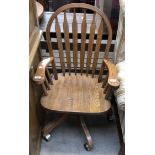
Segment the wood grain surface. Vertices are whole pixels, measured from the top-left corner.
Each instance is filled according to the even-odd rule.
[[[105,59],[104,58],[104,63],[105,63],[109,71],[108,82],[109,85],[113,87],[116,87],[116,89],[119,85],[120,84],[117,78],[117,69],[115,65],[109,61]]]
[[[87,24],[86,21],[86,10],[84,10],[83,20],[81,26],[81,47],[80,60],[80,64],[81,76],[83,72],[84,63],[85,53],[86,39]]]
[[[69,75],[71,71],[71,63],[70,52],[70,48],[69,33],[69,29],[66,15],[66,11],[64,11],[64,24],[63,22],[64,33],[65,45],[66,51],[67,65],[69,71]]]
[[[56,21],[56,26],[55,24],[56,28],[56,30],[58,45],[59,53],[60,61],[62,69],[63,75],[65,75],[65,69],[64,56],[62,42],[61,32],[60,27],[57,16],[55,19]]]
[[[61,112],[76,113],[83,113],[96,114],[104,112],[108,110],[111,106],[110,102],[106,100],[105,99],[105,95],[103,92],[103,88],[101,88],[101,83],[98,83],[98,82],[97,78],[93,78],[89,75],[88,77],[84,76],[82,76],[79,74],[75,75],[73,72],[70,76],[68,75],[64,76],[60,75],[58,76],[58,80],[53,81],[54,83],[51,88],[51,90],[47,90],[48,92],[48,96],[43,96],[41,100],[41,102],[42,106],[48,109]]]
[[[45,59],[41,61],[38,65],[36,72],[33,78],[34,81],[39,84],[42,84],[45,80],[46,75],[45,74],[46,68],[50,62],[51,63],[52,63],[54,59],[52,58],[54,57],[50,57],[50,58]]]
[[[94,77],[95,71],[96,68],[99,55],[99,52],[101,44],[103,31],[103,22],[101,19],[101,21],[98,32],[96,44],[94,55],[93,63],[92,68],[92,77]]]
[[[46,29],[46,39],[50,56],[54,56],[53,54],[51,38],[51,33],[50,33],[53,26],[55,27],[55,29],[58,45],[58,49],[61,67],[64,76],[67,69],[70,73],[70,67],[75,69],[74,70],[75,74],[76,74],[78,68],[80,68],[82,74],[84,66],[86,66],[86,75],[88,75],[90,70],[91,72],[92,70],[92,64],[93,66],[93,75],[91,76],[94,76],[97,60],[98,62],[98,53],[100,49],[102,40],[103,32],[103,28],[101,20],[103,20],[108,34],[108,40],[105,49],[105,53],[103,57],[108,58],[109,49],[111,44],[112,38],[112,31],[110,23],[106,15],[100,10],[96,7],[87,4],[81,3],[73,3],[62,6],[57,10],[56,10],[49,19]],[[94,13],[92,17],[94,17],[89,21],[89,25],[87,22],[87,18],[86,11],[91,9]],[[84,10],[84,14],[82,18],[76,13],[78,7],[79,8],[83,10]],[[81,48],[79,53],[78,46],[79,42],[78,37],[79,32],[80,34],[81,32]],[[73,10],[72,17],[67,17],[67,13],[66,12],[71,9]],[[89,40],[87,44],[88,46],[88,51],[85,49],[86,45],[86,35],[89,34]],[[72,50],[73,56],[71,54],[71,49],[69,52],[70,46],[69,48],[69,44],[71,41],[72,39],[73,46]],[[64,39],[66,49],[64,49],[63,42]],[[99,35],[97,35],[97,39],[95,39],[95,35],[98,34],[99,32]],[[78,54],[80,53],[80,61],[78,60],[79,58]],[[62,51],[65,51],[66,59],[64,56],[64,52]],[[102,69],[101,72],[100,77],[103,74]],[[60,18],[59,14],[62,14],[61,19]],[[81,24],[79,24],[79,20],[81,20]],[[61,27],[61,23],[63,23],[63,27]],[[73,59],[73,64],[71,58],[71,56]],[[87,61],[85,63],[85,56]],[[94,49],[94,43],[95,45],[95,52]],[[71,36],[69,35],[72,34]],[[93,54],[96,53],[95,55]],[[68,63],[71,62],[70,64]]]
[[[77,52],[77,26],[76,11],[74,7],[73,23],[72,24],[73,41],[73,52],[74,50],[73,55],[73,61],[75,72],[76,75],[77,65],[77,57],[78,59],[77,55],[78,57]]]
[[[94,42],[94,37],[96,26],[95,20],[96,12],[93,16],[92,24],[91,25],[90,29],[89,42],[88,49],[87,64],[86,75],[88,75],[88,74],[90,67],[92,55],[92,51]]]

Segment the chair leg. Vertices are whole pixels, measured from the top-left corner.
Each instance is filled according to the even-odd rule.
[[[50,139],[50,135],[52,131],[64,121],[68,116],[67,114],[63,114],[62,116],[61,114],[61,117],[53,121],[48,123],[42,130],[42,134],[45,140],[48,141]]]
[[[81,125],[86,137],[87,141],[88,142],[84,144],[85,149],[88,151],[90,151],[93,147],[93,143],[92,138],[87,127],[85,122],[83,116],[80,116],[80,121]]]

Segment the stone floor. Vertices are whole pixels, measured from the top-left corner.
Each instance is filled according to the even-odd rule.
[[[119,140],[117,132],[116,124],[113,122],[108,122],[105,118],[101,118],[101,119],[96,121],[94,120],[92,121],[96,123],[91,123],[89,119],[87,122],[94,143],[94,147],[91,151],[87,152],[82,145],[86,142],[85,139],[84,133],[82,132],[81,127],[76,121],[67,121],[60,125],[57,129],[53,131],[51,140],[48,142],[42,140],[41,149],[40,155],[117,155],[120,146],[119,144]],[[101,122],[99,123],[96,122]]]

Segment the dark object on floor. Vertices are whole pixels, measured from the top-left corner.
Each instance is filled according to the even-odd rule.
[[[125,144],[123,143],[120,149],[119,154],[120,155],[125,155]]]

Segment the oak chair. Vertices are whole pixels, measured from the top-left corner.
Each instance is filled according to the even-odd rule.
[[[88,129],[85,123],[83,115],[101,115],[106,112],[111,108],[110,99],[112,92],[119,87],[119,83],[117,79],[117,71],[115,65],[111,63],[108,59],[108,54],[112,39],[112,31],[111,26],[108,19],[104,13],[94,6],[88,4],[80,3],[72,3],[63,6],[55,11],[49,20],[46,31],[46,39],[50,57],[43,60],[38,64],[38,67],[34,76],[33,79],[36,83],[42,86],[43,90],[43,95],[41,99],[41,105],[46,109],[56,112],[62,113],[61,117],[55,121],[51,122],[44,127],[42,131],[43,136],[46,137],[55,128],[63,121],[67,118],[69,114],[75,114],[79,116],[82,128],[86,136],[87,141],[84,145],[87,150],[91,150],[93,146],[93,142]],[[52,48],[52,39],[50,35],[52,24],[56,25],[55,26],[55,30],[57,39],[58,46],[58,50],[62,72],[63,73],[57,73],[55,58]],[[108,38],[104,53],[102,64],[98,75],[96,75],[96,69],[101,45],[102,41],[102,36],[106,29],[108,34]],[[82,21],[81,25],[77,24],[77,18],[76,9],[79,8],[83,10],[83,14]],[[91,24],[89,27],[86,21],[87,17],[86,10],[91,10],[94,12]],[[67,10],[72,9],[73,13],[73,18],[72,25],[69,25],[67,21]],[[64,15],[63,24],[63,28],[60,27],[58,15],[61,13],[65,14]],[[108,70],[106,77],[103,80],[103,74],[104,70]],[[52,67],[52,74],[48,69],[50,63]],[[70,42],[74,43],[73,44],[73,51],[71,51]],[[76,38],[79,32],[81,35],[81,39]],[[81,44],[80,50],[78,50],[78,45],[79,41]],[[89,32],[89,37],[87,40],[86,36]],[[86,50],[86,42],[88,45],[88,50]],[[100,21],[95,20],[97,16]],[[97,35],[95,43],[95,35]],[[94,44],[95,44],[95,48],[93,49]],[[88,32],[89,28],[91,30]],[[62,44],[65,43],[65,46]]]

